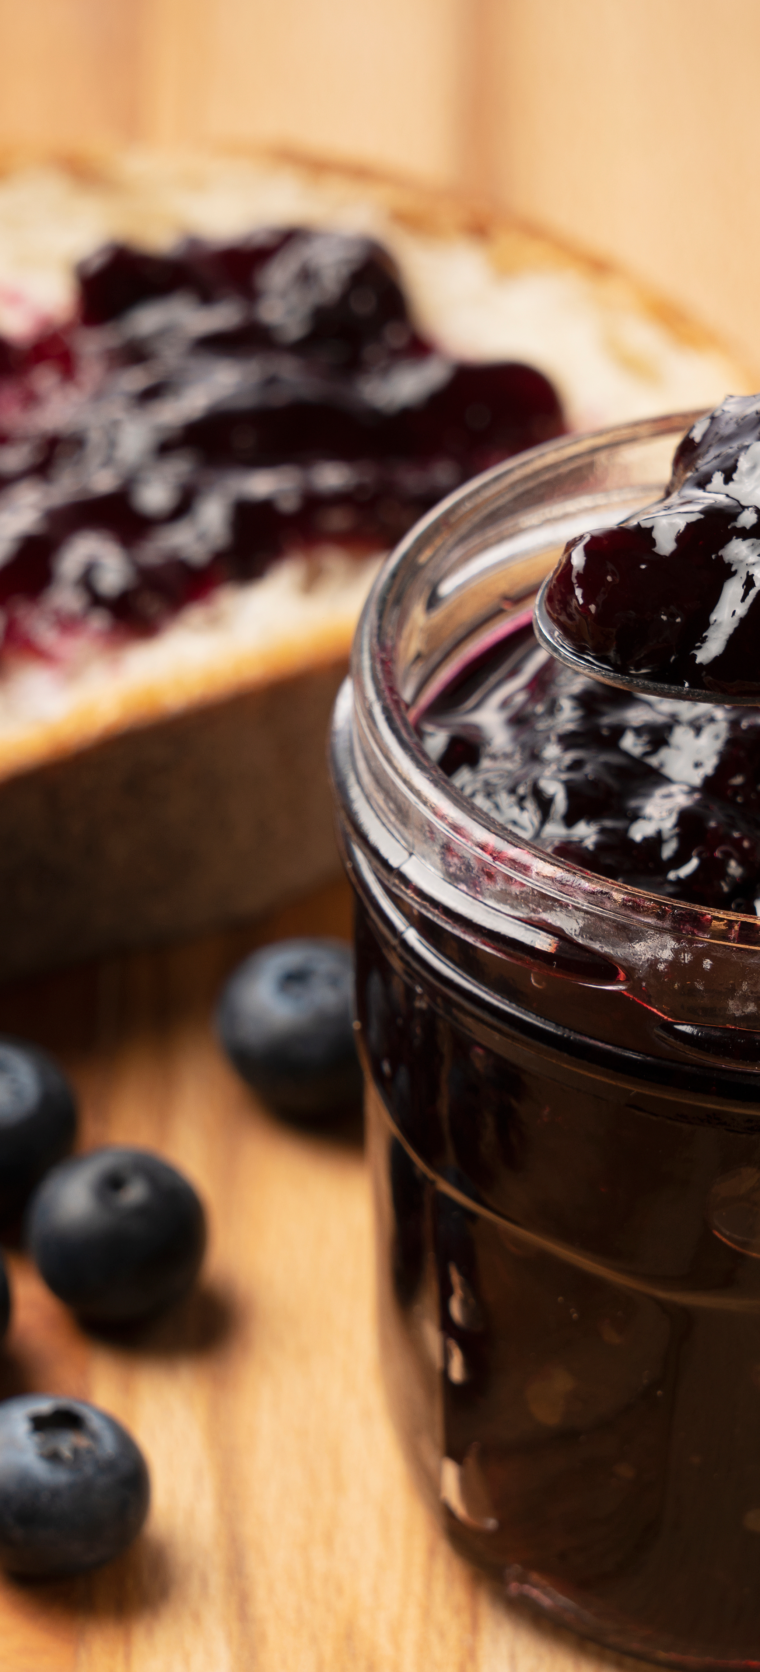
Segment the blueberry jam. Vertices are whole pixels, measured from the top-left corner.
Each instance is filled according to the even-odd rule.
[[[396,558],[362,620],[352,682],[336,708],[332,759],[345,857],[356,895],[357,1012],[376,1203],[381,1360],[398,1429],[428,1499],[454,1544],[516,1598],[616,1650],[688,1668],[757,1666],[760,1637],[760,1045],[757,954],[760,947],[760,717],[754,708],[627,693],[554,661],[535,640],[527,605],[540,569],[601,487],[612,517],[631,506],[631,489],[667,477],[666,434],[644,424],[589,449],[570,442],[457,500]],[[707,494],[718,496],[717,471],[737,494],[749,466],[709,461]],[[689,473],[708,426],[679,448],[676,472]],[[394,701],[413,720],[416,738],[393,716]]]
[[[296,229],[266,230],[230,246],[190,239],[164,256],[116,245],[101,250],[80,268],[77,318],[26,347],[0,341],[0,619],[3,648],[56,658],[85,636],[150,635],[186,604],[205,597],[225,582],[255,579],[285,553],[313,551],[326,543],[360,555],[389,548],[424,511],[460,482],[504,457],[563,433],[558,397],[543,374],[521,363],[471,365],[454,362],[416,332],[392,257],[367,237]]]
[[[760,715],[757,710],[641,696],[609,686],[564,667],[537,645],[530,626],[508,637],[430,707],[419,727],[427,750],[458,790],[504,827],[559,858],[628,885],[705,907],[760,915]]]
[[[664,499],[619,526],[590,532],[570,542],[545,594],[546,613],[563,640],[590,668],[635,680],[645,677],[667,685],[740,703],[760,700],[760,397],[728,397],[716,411],[698,421],[679,445]]]
[[[97,1407],[80,1400],[61,1400],[40,1393],[5,1399],[0,1403],[0,1563],[13,1574],[35,1580],[73,1575],[101,1565],[123,1552],[135,1540],[149,1511],[150,1485],[147,1465],[135,1441],[119,1422]]]
[[[423,1488],[458,1550],[502,1582],[509,1596],[545,1608],[555,1620],[628,1653],[695,1666],[754,1664],[760,1617],[756,1580],[760,1529],[760,1155],[756,1033],[750,1071],[688,1058],[645,1005],[630,1002],[583,969],[547,972],[537,957],[512,965],[509,947],[480,947],[420,914],[406,938],[365,870],[357,880],[357,1009],[367,1085],[367,1115],[376,1199],[381,1357],[394,1415]]]
[[[701,1074],[690,1085],[646,1079],[647,1059],[630,1057],[611,1071],[583,1057],[578,1036],[484,1002],[482,989],[447,986],[430,964],[389,935],[370,896],[363,898],[357,924],[358,1008],[368,1082],[369,1140],[376,1194],[381,1355],[393,1412],[421,1484],[457,1549],[501,1581],[510,1597],[541,1605],[555,1620],[632,1654],[693,1666],[755,1664],[760,1616],[757,1575],[760,1528],[760,1159],[751,1075]]]

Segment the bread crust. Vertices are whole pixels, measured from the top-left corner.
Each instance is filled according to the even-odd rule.
[[[177,937],[264,912],[274,900],[288,900],[329,880],[338,870],[325,759],[325,742],[333,703],[346,666],[344,657],[126,730],[8,779],[0,792],[0,897],[3,901],[4,930],[0,946],[0,978],[6,979],[122,947]]]

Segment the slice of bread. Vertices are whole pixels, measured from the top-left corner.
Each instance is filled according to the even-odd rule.
[[[337,867],[324,759],[324,736],[360,606],[381,556],[357,558],[327,544],[305,556],[294,552],[255,581],[221,587],[209,600],[186,607],[159,635],[115,645],[87,642],[63,663],[8,656],[0,669],[0,888],[5,905],[0,978],[153,938],[189,933],[262,910],[325,880]],[[470,204],[356,171],[274,158],[133,156],[118,159],[9,168],[0,182],[0,332],[26,337],[72,311],[75,263],[111,237],[159,249],[188,233],[227,239],[262,225],[307,225],[369,232],[390,248],[400,267],[416,321],[424,334],[461,359],[524,359],[550,375],[575,429],[705,404],[748,388],[747,376],[706,334],[611,270]]]

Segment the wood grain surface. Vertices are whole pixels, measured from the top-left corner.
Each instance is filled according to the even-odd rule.
[[[760,250],[755,124],[757,66],[760,59],[760,9],[754,0],[642,0],[628,6],[602,0],[328,0],[80,0],[0,0],[0,149],[53,153],[96,145],[289,146],[401,171],[436,185],[461,189],[534,220],[611,260],[688,309],[732,344],[744,361],[760,366],[757,296]]]
[[[371,1216],[360,1131],[311,1137],[275,1121],[234,1077],[214,1044],[209,1017],[225,973],[253,946],[292,932],[350,934],[349,891],[341,883],[257,926],[166,950],[135,953],[0,993],[0,1029],[40,1041],[61,1057],[81,1097],[80,1148],[118,1140],[154,1147],[186,1171],[206,1198],[211,1228],[209,1253],[198,1291],[176,1311],[126,1340],[88,1338],[15,1250],[9,1254],[14,1300],[13,1324],[0,1360],[0,1396],[34,1389],[93,1399],[124,1421],[148,1454],[155,1496],[147,1528],[130,1553],[99,1573],[63,1583],[0,1582],[0,1668],[5,1672],[352,1672],[568,1672],[614,1665],[614,1658],[521,1616],[451,1551],[409,1480],[385,1408],[375,1347]]]

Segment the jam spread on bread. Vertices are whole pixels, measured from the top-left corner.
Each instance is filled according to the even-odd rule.
[[[752,704],[760,689],[760,397],[732,397],[694,425],[677,447],[666,497],[619,525],[582,535],[569,543],[545,593],[547,613],[577,654],[577,667],[562,664],[537,645],[532,628],[521,627],[458,676],[423,717],[422,734],[431,755],[460,791],[508,830],[569,862],[628,885],[708,908],[760,915],[760,708]],[[591,671],[655,677],[673,689],[673,697],[618,688],[582,672],[584,661]],[[679,690],[702,692],[706,701],[678,695]]]
[[[0,636],[3,650],[56,659],[82,641],[153,634],[184,606],[207,597],[224,583],[253,581],[283,556],[337,547],[358,556],[388,550],[422,513],[463,480],[505,457],[562,433],[564,422],[557,395],[544,375],[525,364],[458,364],[416,333],[393,259],[368,237],[296,228],[259,232],[233,245],[191,239],[164,255],[112,244],[95,253],[79,270],[79,306],[73,321],[27,345],[0,342]]]

